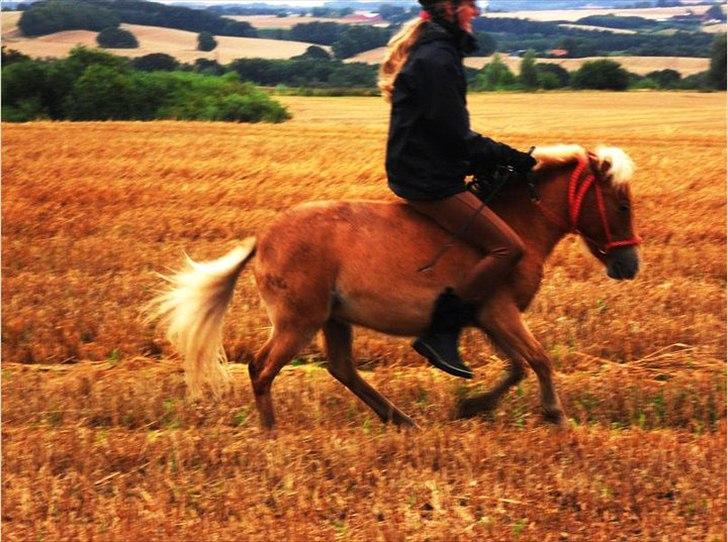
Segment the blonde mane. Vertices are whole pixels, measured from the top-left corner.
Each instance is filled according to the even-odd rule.
[[[605,176],[614,186],[619,187],[627,184],[632,179],[635,169],[634,162],[622,149],[603,145],[598,147],[593,151],[597,158],[599,166]],[[538,162],[536,170],[567,165],[587,157],[589,151],[581,145],[568,145],[564,144],[544,147],[537,147],[532,154]]]

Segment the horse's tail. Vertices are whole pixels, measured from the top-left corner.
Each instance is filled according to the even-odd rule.
[[[236,282],[246,264],[255,253],[256,237],[248,237],[237,247],[218,259],[205,262],[196,262],[187,257],[186,266],[172,276],[161,275],[169,284],[147,307],[148,320],[161,319],[167,329],[166,336],[183,357],[188,390],[191,398],[199,398],[202,394],[202,388],[206,383],[217,398],[229,386],[229,374],[226,366],[227,358],[222,345],[222,334],[223,318],[233,294]]]

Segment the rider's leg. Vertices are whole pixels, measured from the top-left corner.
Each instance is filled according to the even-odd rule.
[[[477,306],[489,296],[519,261],[523,253],[523,243],[512,229],[470,192],[464,192],[442,200],[430,201],[408,201],[411,206],[430,217],[445,229],[482,251],[484,256],[455,289],[448,289],[436,299],[430,326],[426,332],[413,343],[414,348],[434,365],[451,374],[467,378],[472,378],[472,370],[464,364],[458,353],[459,332],[473,319]]]
[[[420,212],[429,216],[442,227],[483,252],[484,256],[478,263],[454,289],[456,294],[465,301],[478,304],[488,297],[519,261],[524,251],[524,246],[519,236],[499,217],[470,192],[466,191],[442,200],[430,201],[407,201],[410,205]]]

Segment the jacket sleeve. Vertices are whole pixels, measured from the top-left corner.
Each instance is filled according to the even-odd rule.
[[[476,173],[500,164],[518,164],[522,153],[509,146],[486,137],[471,130],[469,116],[466,106],[464,79],[458,59],[446,52],[438,52],[438,54],[420,58],[415,67],[415,83],[423,109],[423,115],[431,129],[435,131],[442,144],[455,156],[469,162],[469,173]]]

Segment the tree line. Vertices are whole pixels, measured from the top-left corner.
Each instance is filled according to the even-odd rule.
[[[726,34],[720,34],[714,38],[710,52],[710,65],[709,70],[683,78],[678,71],[671,69],[656,70],[642,76],[629,72],[618,63],[608,58],[587,62],[572,73],[555,64],[536,62],[536,51],[528,50],[521,60],[519,74],[514,74],[497,54],[492,61],[470,77],[471,87],[475,90],[528,90],[545,89],[550,90],[562,88],[607,90],[649,89],[726,90]]]
[[[475,31],[489,34],[495,40],[497,51],[509,51],[533,49],[540,55],[544,55],[555,49],[565,50],[568,57],[603,56],[618,54],[625,56],[675,56],[708,57],[714,35],[703,32],[678,31],[673,34],[650,33],[621,34],[608,31],[587,30],[564,27],[558,23],[534,21],[511,18],[479,18],[474,21],[473,27]],[[632,18],[618,17],[606,17],[606,21],[612,20],[611,26],[617,27],[614,21]],[[605,22],[604,18],[600,19],[588,18],[592,25],[598,21]],[[581,24],[588,24],[582,19]]]
[[[257,37],[257,32],[249,23],[232,20],[208,11],[172,6],[141,0],[75,0],[71,2],[64,0],[41,0],[32,4],[22,12],[18,25],[25,36],[38,36],[65,30],[83,30],[100,31],[109,27],[118,27],[120,23],[136,24],[172,28],[196,32],[208,32],[215,35],[243,37]]]

